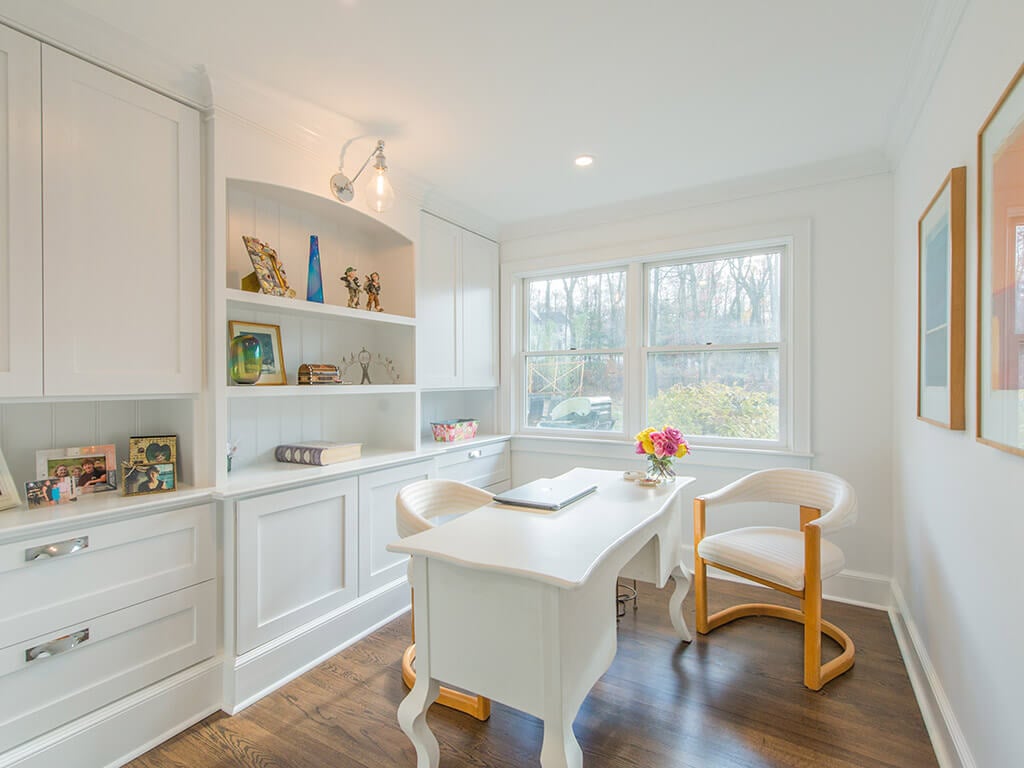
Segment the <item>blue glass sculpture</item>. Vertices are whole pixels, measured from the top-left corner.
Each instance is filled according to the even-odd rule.
[[[324,299],[321,270],[318,237],[317,235],[311,235],[307,287],[307,300],[322,303],[324,303]]]

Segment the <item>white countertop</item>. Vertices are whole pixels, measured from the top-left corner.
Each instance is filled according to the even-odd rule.
[[[681,489],[695,480],[691,477],[679,477],[673,482],[654,488],[643,487],[624,480],[621,471],[575,469],[566,475],[599,485],[597,491],[560,510],[551,512],[494,504],[477,509],[441,526],[400,540],[387,547],[389,551],[430,557],[481,570],[512,573],[566,588],[576,587],[584,583],[591,572],[617,544],[661,514]]]

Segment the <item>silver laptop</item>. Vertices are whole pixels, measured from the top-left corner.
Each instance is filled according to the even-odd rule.
[[[504,504],[548,510],[558,510],[588,495],[596,490],[597,484],[583,482],[578,479],[570,477],[561,477],[552,479],[543,478],[509,490],[495,496],[495,501]]]

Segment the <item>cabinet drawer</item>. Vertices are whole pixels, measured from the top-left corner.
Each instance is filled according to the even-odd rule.
[[[212,580],[110,614],[58,629],[0,651],[0,752],[83,715],[209,657],[216,652],[216,582]],[[34,649],[49,643],[53,654],[28,660]],[[62,638],[76,635],[82,640],[76,645]]]
[[[438,475],[443,479],[456,480],[479,487],[483,487],[508,479],[510,475],[509,447],[507,442],[503,442],[449,452],[438,458]]]
[[[100,615],[215,577],[215,531],[212,505],[206,504],[101,525],[87,526],[79,530],[0,545],[0,590],[5,608],[0,616],[0,648]],[[40,555],[40,559],[25,559]]]

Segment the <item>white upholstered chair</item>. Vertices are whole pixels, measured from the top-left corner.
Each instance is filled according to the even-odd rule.
[[[491,493],[460,482],[449,480],[422,480],[406,486],[400,490],[396,497],[396,521],[398,535],[403,538],[433,528],[438,522],[443,522],[490,503],[494,498]],[[490,714],[490,699],[448,688],[442,686],[436,702],[442,705],[468,714],[482,721],[488,719]],[[409,645],[403,655],[402,671],[404,683],[411,689],[415,682],[415,625],[413,625],[413,643]]]
[[[855,491],[846,481],[832,474],[801,469],[771,469],[753,473],[717,491],[694,499],[694,528],[696,623],[698,632],[704,634],[737,618],[759,615],[787,619],[804,625],[804,686],[819,691],[823,685],[853,667],[855,648],[852,640],[843,630],[822,619],[821,581],[841,571],[845,562],[842,550],[822,537],[854,523],[857,514]],[[774,527],[744,527],[705,537],[706,512],[710,509],[741,502],[778,502],[798,505],[800,509],[800,530]],[[707,593],[707,566],[716,567],[801,599],[800,610],[761,602],[733,606],[708,616]],[[843,648],[839,657],[821,665],[821,632],[834,639]]]

